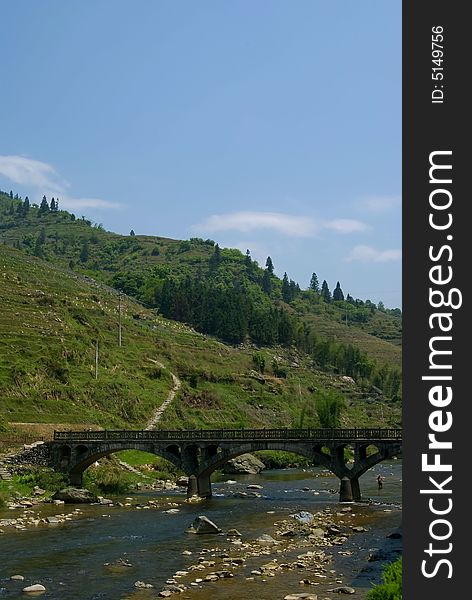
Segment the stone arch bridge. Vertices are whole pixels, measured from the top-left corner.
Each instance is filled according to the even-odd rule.
[[[55,469],[68,475],[72,485],[81,486],[83,473],[93,463],[100,458],[122,450],[135,449],[154,454],[166,459],[189,476],[187,496],[211,497],[211,474],[222,467],[228,460],[243,454],[263,450],[280,450],[298,454],[328,469],[341,480],[340,501],[361,500],[359,478],[369,469],[383,460],[401,455],[402,439],[402,429],[364,428],[344,429],[277,429],[197,430],[167,431],[163,430],[81,431],[55,431],[53,441],[48,442],[49,464]],[[344,450],[347,446],[354,450],[354,461],[350,465],[346,462]]]

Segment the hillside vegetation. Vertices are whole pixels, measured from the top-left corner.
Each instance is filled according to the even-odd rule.
[[[181,241],[145,236],[120,236],[62,210],[27,205],[24,201],[0,193],[0,266],[2,311],[0,318],[0,408],[6,422],[87,423],[105,427],[142,427],[173,385],[169,371],[175,372],[184,382],[180,393],[164,415],[162,426],[177,427],[318,425],[321,419],[316,406],[332,393],[343,398],[349,408],[341,414],[345,424],[392,424],[399,423],[401,315],[364,301],[346,300],[327,301],[318,290],[302,291],[294,281],[278,279],[267,266],[264,270],[237,250],[220,249],[211,239]],[[123,346],[118,346],[118,290],[122,290]],[[95,379],[95,356],[97,339],[99,351],[98,379]],[[161,370],[159,361],[169,368]]]

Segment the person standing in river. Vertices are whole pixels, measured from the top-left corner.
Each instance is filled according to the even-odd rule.
[[[378,488],[379,490],[382,489],[383,485],[383,477],[379,474],[377,477]]]

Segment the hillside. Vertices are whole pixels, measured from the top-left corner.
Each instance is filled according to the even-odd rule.
[[[282,281],[267,269],[263,270],[257,263],[237,250],[219,249],[214,241],[195,238],[183,241],[147,236],[121,236],[104,230],[101,226],[62,210],[50,210],[45,199],[45,210],[28,206],[25,211],[25,203],[0,192],[0,240],[67,269],[72,269],[99,279],[156,308],[165,316],[192,324],[200,331],[213,334],[230,343],[239,343],[249,336],[254,343],[294,342],[298,325],[310,323],[325,338],[348,344],[353,343],[372,358],[399,367],[401,362],[401,313],[397,310],[379,309],[368,300],[353,299],[347,294],[346,301],[324,302],[322,294],[302,290],[291,280]],[[271,331],[271,327],[278,318],[275,308],[286,308],[283,315],[292,314],[292,323],[279,323],[285,333]],[[204,306],[205,316],[189,309],[189,305],[207,305],[209,299],[218,306]],[[208,313],[216,314],[213,322],[207,319]]]
[[[30,406],[33,397],[37,420],[47,422],[68,419],[73,423],[82,420],[108,426],[143,426],[156,404],[156,395],[162,403],[172,381],[168,370],[157,369],[155,360],[163,362],[191,385],[184,388],[164,419],[181,419],[199,426],[211,421],[214,409],[215,424],[291,424],[309,417],[313,391],[340,386],[340,376],[354,377],[357,387],[346,390],[348,397],[368,398],[373,388],[395,402],[400,399],[401,312],[377,309],[371,302],[358,300],[326,301],[320,293],[302,290],[289,278],[280,279],[237,250],[221,249],[211,240],[194,239],[183,241],[147,236],[121,236],[46,204],[41,208],[0,193],[0,239],[4,261],[2,296],[3,307],[0,355],[0,392],[4,390],[8,421],[31,421]],[[126,350],[117,347],[118,289],[124,291],[123,312],[128,334]],[[253,362],[254,352],[263,356],[267,365],[262,381],[248,373],[261,366]],[[100,355],[99,378],[94,380],[95,343],[98,338]],[[264,402],[254,402],[270,388],[270,409],[264,413]],[[288,365],[293,365],[301,385],[293,381]],[[370,410],[362,416],[363,421],[376,418]]]
[[[180,393],[165,414],[160,426],[176,428],[205,427],[259,427],[303,425],[319,425],[315,403],[334,390],[344,395],[348,407],[342,418],[345,424],[395,425],[400,421],[400,406],[362,389],[338,376],[323,372],[315,367],[310,359],[291,349],[260,349],[258,354],[265,358],[267,366],[264,375],[255,371],[254,348],[235,348],[198,333],[184,325],[166,320],[126,297],[122,299],[123,346],[118,347],[118,298],[116,292],[76,274],[65,272],[43,261],[3,245],[0,249],[0,296],[3,308],[0,319],[0,408],[3,418],[13,429],[22,430],[21,423],[48,423],[57,426],[143,427],[156,407],[162,403],[172,385],[169,370],[178,374],[183,383]],[[99,380],[95,380],[95,342],[99,339]],[[270,366],[275,355],[283,376],[275,377]],[[162,362],[170,370],[157,368],[156,361]]]

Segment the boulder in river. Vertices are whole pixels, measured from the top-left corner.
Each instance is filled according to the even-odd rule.
[[[257,474],[265,468],[265,464],[256,457],[251,454],[244,454],[240,456],[229,460],[222,469],[224,474]]]
[[[284,600],[317,600],[318,596],[316,594],[310,593],[302,593],[298,594],[290,594],[284,597]]]
[[[33,593],[44,592],[47,590],[46,589],[43,585],[39,584],[35,584],[30,586],[25,587],[22,591],[26,593]]]
[[[53,500],[61,500],[67,503],[90,503],[97,502],[98,498],[94,494],[88,490],[84,488],[79,488],[70,487],[57,491],[52,497]]]
[[[299,511],[301,512],[291,515],[295,520],[302,524],[309,524],[313,521],[314,517],[315,516],[311,513],[307,511]]]
[[[221,533],[222,530],[214,523],[204,515],[199,515],[201,516],[196,517],[191,526],[187,530],[188,533],[203,534],[212,534]]]
[[[339,587],[338,587],[327,590],[329,592],[335,593],[350,594],[355,594],[355,589],[349,586],[341,586]]]

